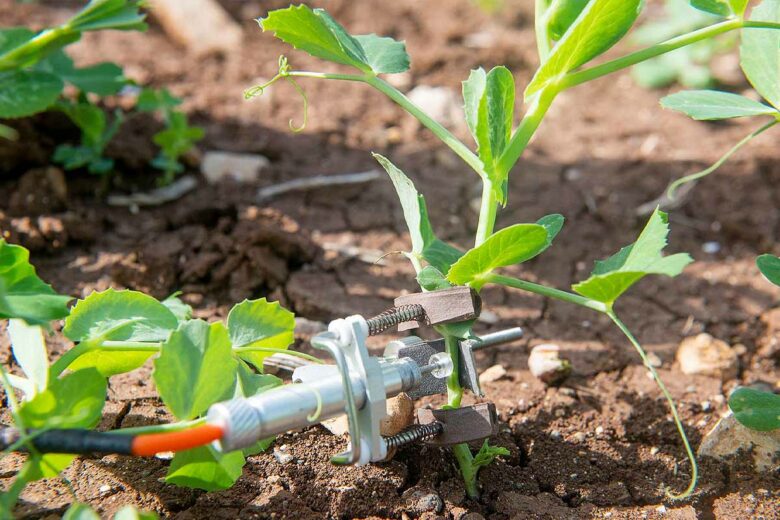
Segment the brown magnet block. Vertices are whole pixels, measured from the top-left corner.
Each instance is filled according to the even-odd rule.
[[[432,445],[444,446],[481,440],[498,434],[498,420],[494,403],[481,403],[475,405],[454,409],[443,409],[439,410],[425,409],[418,409],[417,416],[419,424],[427,424],[437,421],[444,425],[443,433],[425,442]]]
[[[478,317],[481,309],[481,300],[478,294],[472,288],[460,286],[431,292],[417,293],[401,296],[395,299],[394,304],[396,308],[405,305],[417,304],[422,306],[426,313],[428,320],[427,324],[432,325],[465,321]],[[397,330],[402,331],[420,327],[420,323],[416,321],[409,321],[399,325]]]

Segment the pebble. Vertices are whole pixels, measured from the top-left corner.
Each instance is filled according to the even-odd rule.
[[[665,506],[663,505],[661,505],[656,508],[656,512],[657,512],[662,515],[666,514],[667,510]]]
[[[294,457],[291,454],[287,453],[287,449],[286,445],[283,445],[278,448],[274,448],[273,454],[276,460],[281,464],[286,464],[291,463]]]
[[[487,310],[483,310],[479,316],[478,321],[484,323],[491,325],[497,324],[500,320],[499,316],[494,312]]]
[[[464,115],[462,107],[462,102],[459,95],[455,90],[445,87],[433,87],[425,85],[419,85],[409,91],[408,96],[411,101],[422,108],[432,117],[440,123],[446,126],[456,125],[464,121]]]
[[[654,446],[655,447],[651,447],[650,452],[651,455],[655,455],[659,453],[660,449],[659,448]]]
[[[780,450],[780,429],[768,432],[761,432],[749,429],[738,422],[732,413],[721,419],[710,432],[706,434],[702,441],[698,452],[700,456],[709,456],[721,459],[742,449],[751,451],[758,471],[767,471],[773,469],[776,465],[774,458]]]
[[[649,362],[652,367],[656,368],[660,368],[663,364],[663,362],[660,357],[656,354],[652,352],[650,352],[647,356]]]
[[[721,243],[714,241],[710,241],[702,244],[702,251],[707,254],[714,254],[718,253],[721,249]]]
[[[558,440],[562,438],[562,435],[560,431],[558,430],[554,430],[550,432],[550,435],[553,439]]]
[[[251,183],[259,180],[260,172],[270,166],[270,160],[264,156],[256,154],[249,154],[219,151],[210,151],[205,153],[201,166],[201,171],[209,184],[217,184],[227,179],[231,179],[241,183]]]
[[[430,490],[421,488],[413,487],[404,492],[402,496],[406,501],[409,506],[409,512],[417,514],[428,512],[433,512],[440,513],[444,507],[444,502],[438,494]]]
[[[483,384],[497,381],[503,378],[508,374],[506,370],[501,364],[497,364],[490,367],[484,371],[479,375],[479,380],[480,384]]]
[[[682,372],[688,375],[706,375],[720,378],[725,381],[735,378],[737,374],[738,362],[737,354],[728,344],[705,333],[701,333],[696,336],[686,338],[679,345],[676,356]]]
[[[601,426],[597,426],[595,430],[596,435],[602,435],[604,432],[605,431],[603,427]]]
[[[587,436],[584,432],[576,432],[573,436],[573,440],[576,442],[580,443],[585,441]]]
[[[387,416],[380,423],[380,433],[384,436],[391,436],[396,434],[403,430],[414,422],[414,402],[406,393],[401,393],[394,397],[388,399],[386,403]],[[349,430],[347,415],[341,415],[341,416],[321,422],[321,425],[333,434],[339,436],[347,434]]]
[[[113,489],[111,485],[106,484],[99,487],[99,493],[102,495],[106,494],[112,491]]]
[[[308,319],[301,317],[295,317],[295,331],[296,335],[307,336],[312,336],[327,330],[327,325],[323,322]]]
[[[712,403],[709,401],[703,401],[700,405],[703,412],[710,412],[712,409]]]
[[[542,344],[534,347],[529,355],[528,364],[529,369],[533,375],[549,385],[560,385],[570,374],[572,369],[570,361],[560,357],[560,346],[553,344]]]

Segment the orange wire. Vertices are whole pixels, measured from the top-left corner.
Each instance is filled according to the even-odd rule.
[[[171,451],[176,452],[206,445],[221,438],[224,430],[218,426],[210,424],[204,424],[188,429],[179,431],[140,435],[134,438],[131,446],[132,454],[138,456],[152,456],[158,453]]]

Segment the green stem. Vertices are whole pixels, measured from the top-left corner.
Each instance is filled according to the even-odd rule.
[[[104,350],[118,352],[136,352],[141,351],[152,352],[156,352],[160,350],[162,343],[158,342],[124,341],[115,341],[109,340],[101,341],[92,341],[86,340],[76,345],[65,353],[50,366],[50,379],[57,378],[74,362],[83,355],[94,350]]]
[[[537,48],[540,60],[540,64],[544,64],[547,60],[551,49],[547,27],[548,19],[547,15],[549,4],[548,0],[535,0],[535,31]]]
[[[544,296],[575,304],[603,313],[608,313],[608,306],[601,302],[595,301],[577,294],[545,286],[517,278],[494,274],[490,274],[484,279],[488,282],[502,285],[523,290]]]
[[[650,362],[644,349],[622,321],[617,316],[610,308],[606,313],[617,326],[635,348],[640,356],[645,366],[651,374],[665,397],[667,401],[677,429],[681,437],[689,460],[692,468],[692,475],[687,489],[680,494],[673,494],[668,487],[665,490],[666,495],[671,499],[677,500],[684,499],[690,496],[694,490],[698,479],[698,468],[696,459],[684,429],[682,422],[680,418],[673,398],[653,366]]]
[[[459,361],[460,357],[459,344],[459,338],[449,334],[444,334],[445,346],[447,353],[449,354],[453,364],[453,370],[447,380],[448,400],[448,405],[454,408],[460,407],[463,394],[463,390],[460,384],[459,377]]]
[[[31,65],[29,63],[25,63],[26,59],[36,55],[40,49],[45,47],[64,35],[73,32],[68,24],[45,30],[23,44],[8,51],[0,56],[0,71],[11,70],[23,66]]]
[[[569,73],[557,84],[563,89],[569,88],[606,75],[691,44],[737,29],[747,28],[766,29],[780,29],[780,23],[757,21],[747,21],[731,19],[676,37],[593,67]]]
[[[207,418],[200,418],[187,421],[183,421],[174,423],[170,423],[119,429],[109,431],[106,433],[115,434],[120,434],[137,435],[176,431],[185,430],[205,423]]]
[[[499,160],[497,167],[497,171],[502,171],[509,172],[516,163],[526,148],[542,121],[547,112],[560,90],[554,86],[550,86],[544,88],[532,98],[529,108],[517,128],[514,132],[511,139]]]
[[[384,80],[372,74],[361,75],[324,73],[301,71],[290,71],[285,74],[289,76],[362,82],[375,88],[387,96],[419,121],[431,131],[478,174],[484,178],[484,169],[481,160],[464,144],[442,125],[426,113],[406,96]]]
[[[709,167],[700,171],[683,177],[671,183],[667,189],[666,196],[672,201],[675,197],[676,191],[683,185],[697,180],[707,176],[719,168],[735,153],[743,146],[762,133],[771,128],[780,122],[778,119],[774,119],[756,130],[741,140],[729,150],[713,164]]]
[[[475,247],[479,246],[492,235],[494,230],[498,207],[498,202],[495,197],[493,189],[493,183],[487,177],[483,177],[483,185],[480,210],[477,233],[475,239]]]
[[[479,490],[477,484],[477,469],[473,464],[473,457],[469,445],[465,443],[453,445],[452,449],[459,466],[464,482],[468,496],[475,500],[479,498]]]
[[[317,364],[323,364],[324,362],[320,359],[314,356],[304,353],[285,349],[268,347],[254,347],[248,346],[246,347],[239,347],[233,348],[233,351],[237,353],[250,352],[259,352],[272,353],[285,354],[305,359]]]

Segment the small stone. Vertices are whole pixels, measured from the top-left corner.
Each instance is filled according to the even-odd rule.
[[[102,495],[104,495],[110,493],[113,489],[111,485],[105,484],[101,486],[100,486],[98,492]]]
[[[483,384],[497,381],[506,376],[507,372],[505,368],[502,365],[498,364],[490,367],[483,372],[479,376],[479,380],[480,384]]]
[[[414,422],[414,402],[406,393],[402,393],[387,400],[386,407],[388,416],[381,420],[380,425],[380,433],[384,436],[391,436],[396,434],[408,427]],[[322,422],[320,424],[333,434],[337,436],[342,436],[349,432],[348,420],[345,414]]]
[[[301,317],[295,317],[295,334],[307,337],[313,336],[319,333],[327,330],[327,325],[323,322],[308,319]]]
[[[154,0],[151,12],[159,21],[169,36],[192,51],[197,55],[203,55],[215,52],[228,53],[240,47],[243,33],[242,28],[216,0],[189,0],[185,2],[178,0]]]
[[[733,346],[733,349],[735,353],[739,356],[741,356],[747,353],[748,351],[747,347],[743,344],[740,343]]]
[[[231,179],[241,183],[249,183],[257,181],[262,170],[270,166],[270,160],[262,155],[252,154],[247,154],[219,151],[210,151],[205,153],[201,166],[201,172],[210,184],[217,184],[227,179]]]
[[[661,515],[665,515],[667,511],[666,507],[663,505],[661,505],[656,508],[656,512],[657,512]]]
[[[562,437],[562,435],[560,431],[558,430],[554,430],[550,432],[550,436],[554,439],[556,440],[560,440]]]
[[[597,426],[595,430],[596,435],[602,435],[604,432],[605,431],[603,427],[601,426]]]
[[[721,243],[713,241],[709,241],[702,244],[702,251],[707,254],[714,254],[718,253],[721,249]]]
[[[703,401],[700,405],[703,412],[710,412],[712,409],[712,403],[709,401]]]
[[[572,437],[575,442],[581,443],[585,441],[587,436],[584,432],[576,432]]]
[[[267,476],[266,480],[268,483],[273,484],[278,483],[281,479],[281,477],[277,475],[272,475],[268,477]]]
[[[683,373],[690,375],[698,374],[721,378],[722,382],[735,378],[737,374],[738,362],[737,354],[728,344],[705,333],[684,339],[679,345],[676,356]]]
[[[402,495],[402,499],[404,499],[408,505],[408,512],[416,514],[421,514],[427,512],[433,512],[440,513],[444,507],[444,502],[438,494],[429,489],[415,486],[405,491]]]
[[[660,357],[656,354],[652,352],[650,352],[647,356],[649,362],[652,367],[656,368],[660,368],[663,364],[663,362]]]
[[[419,85],[407,93],[411,101],[421,107],[434,119],[445,126],[449,126],[458,124],[464,120],[461,97],[452,89],[445,87],[434,87],[423,85]]]
[[[732,413],[721,419],[710,432],[706,434],[702,441],[698,452],[700,456],[709,456],[722,459],[735,453],[740,449],[751,450],[758,471],[768,471],[776,467],[774,459],[780,450],[780,429],[768,432],[762,432],[749,429],[738,422]]]
[[[482,310],[480,315],[478,319],[479,322],[485,323],[490,325],[494,325],[498,323],[500,319],[498,315],[494,312],[487,310]]]
[[[572,369],[571,364],[567,359],[560,357],[560,346],[552,344],[542,344],[534,347],[529,355],[528,364],[529,369],[533,375],[549,385],[560,385],[570,374]]]
[[[655,447],[651,447],[650,452],[651,455],[655,455],[659,453],[660,449],[659,448],[654,446]]]
[[[273,455],[278,462],[283,465],[292,462],[294,457],[291,454],[287,453],[286,446],[284,445],[278,448],[274,448]]]

